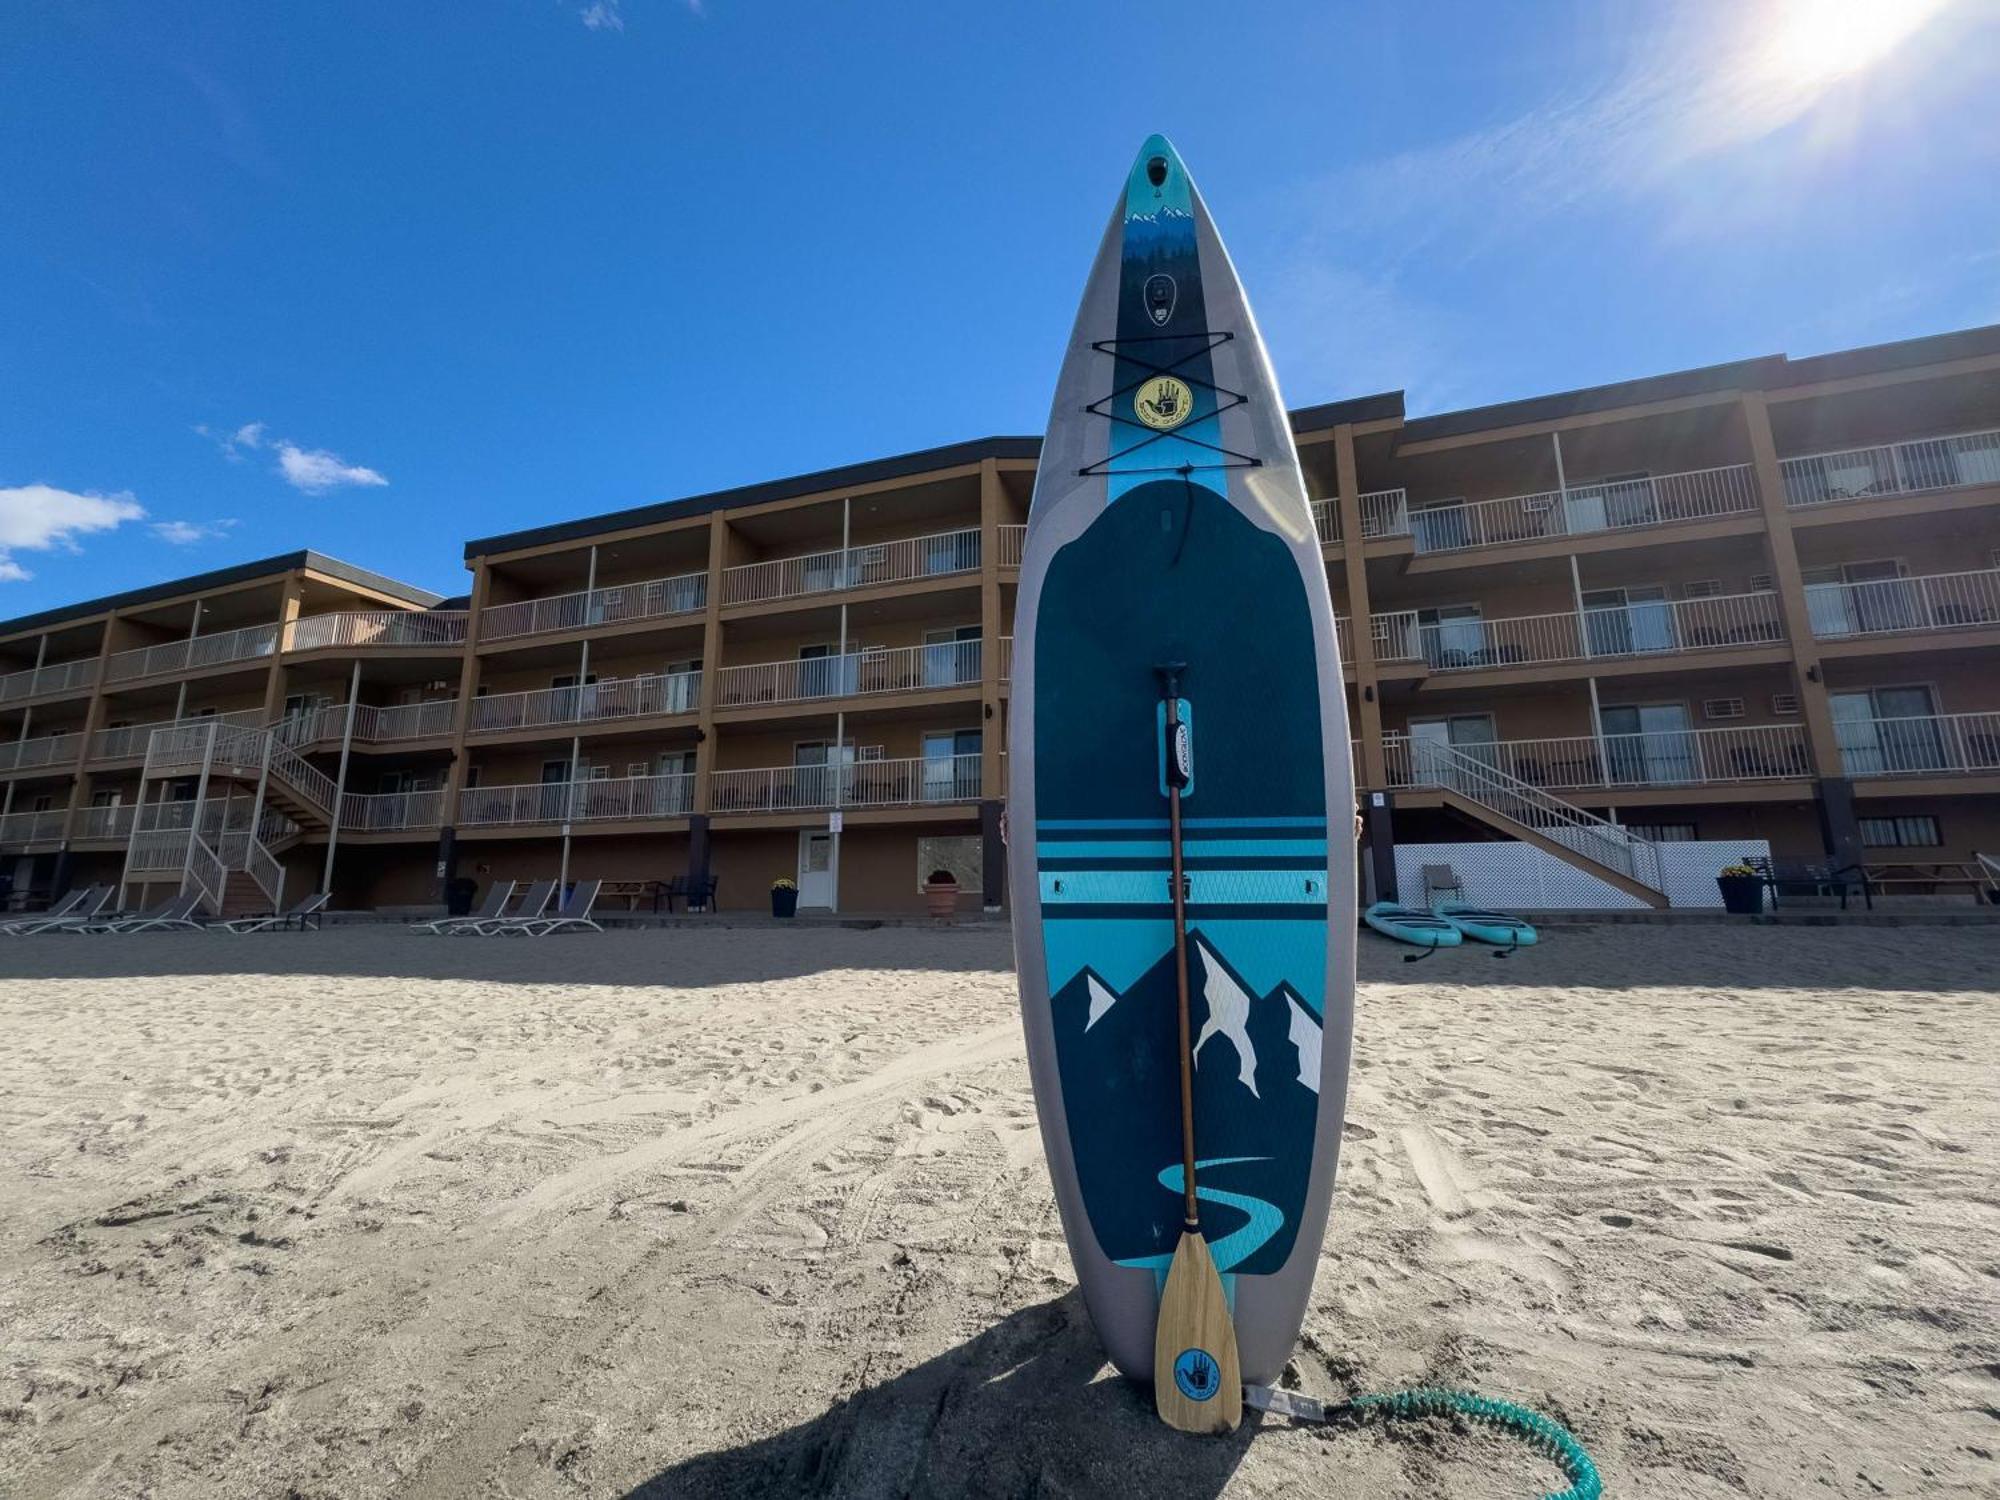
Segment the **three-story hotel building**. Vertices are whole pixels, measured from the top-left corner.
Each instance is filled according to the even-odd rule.
[[[306,551],[0,623],[0,871],[21,887],[195,880],[228,903],[329,886],[341,908],[432,904],[445,877],[715,878],[723,907],[760,907],[773,878],[798,880],[803,904],[859,912],[914,908],[931,869],[953,869],[969,904],[998,905],[1013,608],[1038,440],[998,437],[468,542],[466,596],[448,600]],[[1947,861],[2000,850],[2000,326],[1808,358],[1769,357],[1414,419],[1396,392],[1303,409],[1293,417],[1339,623],[1359,785],[1370,808],[1377,887],[1394,880],[1389,841],[1519,838],[1646,896],[1646,867],[1615,852],[1688,839],[1762,839],[1786,856]]]

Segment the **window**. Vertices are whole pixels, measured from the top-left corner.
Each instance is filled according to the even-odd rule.
[[[1738,719],[1744,717],[1744,700],[1738,697],[1703,700],[1703,716],[1710,720]]]
[[[1686,582],[1682,587],[1682,596],[1688,599],[1719,597],[1723,591],[1721,580],[1715,579],[1705,579]]]
[[[1772,694],[1771,703],[1771,710],[1774,714],[1786,716],[1797,716],[1800,712],[1800,704],[1797,695],[1789,693]]]
[[[953,874],[961,891],[975,893],[982,892],[983,872],[982,841],[979,835],[920,837],[917,841],[916,882],[920,891],[933,871],[944,868]]]
[[[1930,814],[1904,816],[1863,818],[1859,820],[1862,843],[1869,847],[1910,847],[1931,848],[1940,847],[1943,842],[1939,820]]]
[[[1697,826],[1692,822],[1672,822],[1674,823],[1632,824],[1626,825],[1629,832],[1636,837],[1657,843],[1697,841]]]

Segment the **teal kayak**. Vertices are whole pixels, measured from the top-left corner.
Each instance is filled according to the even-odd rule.
[[[1432,948],[1459,946],[1462,940],[1459,929],[1443,918],[1433,913],[1388,902],[1377,902],[1365,909],[1364,920],[1370,927],[1390,938],[1419,947]]]
[[[1502,946],[1528,946],[1537,943],[1537,932],[1533,925],[1516,916],[1477,908],[1461,903],[1445,902],[1436,907],[1436,914],[1467,938]]]

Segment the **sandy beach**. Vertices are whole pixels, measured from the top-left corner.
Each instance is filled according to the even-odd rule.
[[[305,936],[29,940],[0,946],[0,1490],[23,1497],[531,1497],[801,1494],[1529,1496],[1558,1485],[1551,1466],[1503,1438],[1438,1422],[1333,1431],[1254,1419],[1231,1441],[1176,1438],[1153,1419],[1146,1392],[1108,1373],[1071,1280],[1027,1085],[1006,932],[711,930],[481,943],[354,927]],[[1595,1457],[1614,1496],[1992,1496],[2000,1486],[1999,930],[1608,927],[1566,930],[1502,963],[1473,951],[1406,966],[1384,941],[1363,938],[1356,1073],[1332,1225],[1290,1384],[1324,1398],[1431,1382],[1513,1397],[1565,1421]]]

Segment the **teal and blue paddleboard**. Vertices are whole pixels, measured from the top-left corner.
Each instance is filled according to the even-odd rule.
[[[1175,662],[1195,769],[1183,796],[1200,1225],[1232,1303],[1243,1378],[1268,1383],[1290,1356],[1308,1297],[1332,1195],[1348,1073],[1354,969],[1353,789],[1346,710],[1327,578],[1285,410],[1240,284],[1183,164],[1164,138],[1152,137],[1133,166],[1090,276],[1056,394],[1032,503],[1018,593],[1008,792],[1012,910],[1029,1057],[1044,1140],[1073,1261],[1092,1317],[1116,1366],[1150,1380],[1158,1294],[1183,1224],[1178,1039],[1160,665]]]
[[[1369,927],[1394,940],[1425,948],[1456,947],[1462,942],[1461,932],[1448,920],[1434,913],[1385,901],[1371,904],[1362,915]]]
[[[1435,913],[1465,937],[1507,948],[1535,945],[1538,939],[1536,928],[1524,919],[1510,914],[1492,911],[1461,903],[1446,902],[1435,906]]]

